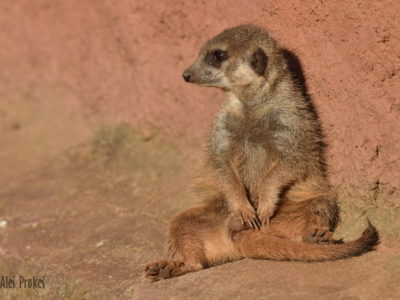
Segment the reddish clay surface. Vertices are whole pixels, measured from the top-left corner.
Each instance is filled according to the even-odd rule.
[[[389,298],[399,295],[399,257],[400,115],[400,3],[392,0],[320,1],[199,1],[22,0],[0,2],[0,221],[7,220],[7,228],[0,228],[0,258],[13,257],[24,263],[43,265],[82,280],[92,290],[99,290],[105,295],[141,299],[192,297],[208,291],[208,297],[258,297],[262,295],[278,299],[290,297],[301,299],[360,297],[364,299]],[[383,234],[383,242],[378,251],[353,260],[319,264],[242,261],[153,285],[142,281],[142,266],[153,258],[162,256],[163,235],[169,219],[178,210],[191,205],[193,199],[185,194],[193,175],[189,164],[203,142],[223,96],[220,91],[189,85],[182,80],[181,73],[195,58],[203,42],[228,27],[245,23],[254,23],[266,28],[282,45],[297,54],[302,64],[309,91],[320,115],[329,145],[328,160],[333,183],[354,194],[372,195],[373,202],[343,203],[342,215],[350,221],[347,231],[338,231],[347,239],[361,232],[366,212]],[[112,154],[123,146],[118,134],[104,143],[110,148],[93,161],[89,150],[80,155],[79,144],[90,145],[93,134],[104,124],[115,125],[125,121],[144,134],[146,139],[118,154]],[[177,144],[176,149],[163,148],[164,143],[148,144],[156,133]],[[129,163],[129,153],[135,158]]]

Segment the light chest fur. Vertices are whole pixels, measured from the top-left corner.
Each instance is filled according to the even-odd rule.
[[[263,175],[263,171],[267,169],[273,162],[277,158],[272,136],[274,128],[274,122],[267,117],[257,118],[260,110],[250,108],[234,95],[230,93],[227,98],[217,119],[214,129],[214,141],[218,141],[214,146],[214,150],[218,160],[224,160],[228,159],[232,161],[236,167],[252,201],[257,201],[258,196],[255,191],[257,191],[259,182]],[[264,106],[262,111],[267,112],[267,110]]]

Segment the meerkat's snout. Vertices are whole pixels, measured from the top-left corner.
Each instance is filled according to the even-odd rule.
[[[213,69],[207,65],[201,64],[202,63],[197,61],[183,72],[182,76],[185,82],[197,84],[203,86],[208,86],[221,87],[223,80],[223,73],[217,69]]]
[[[182,75],[183,78],[186,82],[190,82],[191,80],[191,75],[188,71],[184,71]]]
[[[224,66],[226,66],[229,56],[227,52],[219,49],[209,49],[209,47],[205,47],[200,53],[198,57],[191,66],[190,66],[183,72],[182,76],[185,81],[190,83],[194,83],[203,86],[211,86],[215,87],[226,88],[227,84],[225,76],[225,71]]]

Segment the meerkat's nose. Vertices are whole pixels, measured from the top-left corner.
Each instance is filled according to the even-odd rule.
[[[182,76],[183,76],[183,78],[186,82],[190,82],[191,78],[191,76],[189,72],[185,71]]]

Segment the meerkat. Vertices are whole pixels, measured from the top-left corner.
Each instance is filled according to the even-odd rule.
[[[195,62],[183,72],[184,81],[204,86],[217,87],[226,92],[227,96],[211,130],[206,151],[206,161],[196,189],[204,205],[181,212],[171,222],[168,240],[168,252],[170,259],[157,261],[146,266],[146,276],[153,280],[164,279],[199,270],[209,266],[248,257],[282,260],[318,261],[333,260],[359,255],[371,250],[379,243],[378,233],[370,223],[359,239],[346,243],[335,242],[331,235],[337,225],[339,212],[336,200],[336,195],[328,181],[324,156],[324,142],[319,120],[309,100],[304,94],[289,69],[288,62],[281,49],[265,30],[253,25],[242,25],[224,31],[206,43]]]

